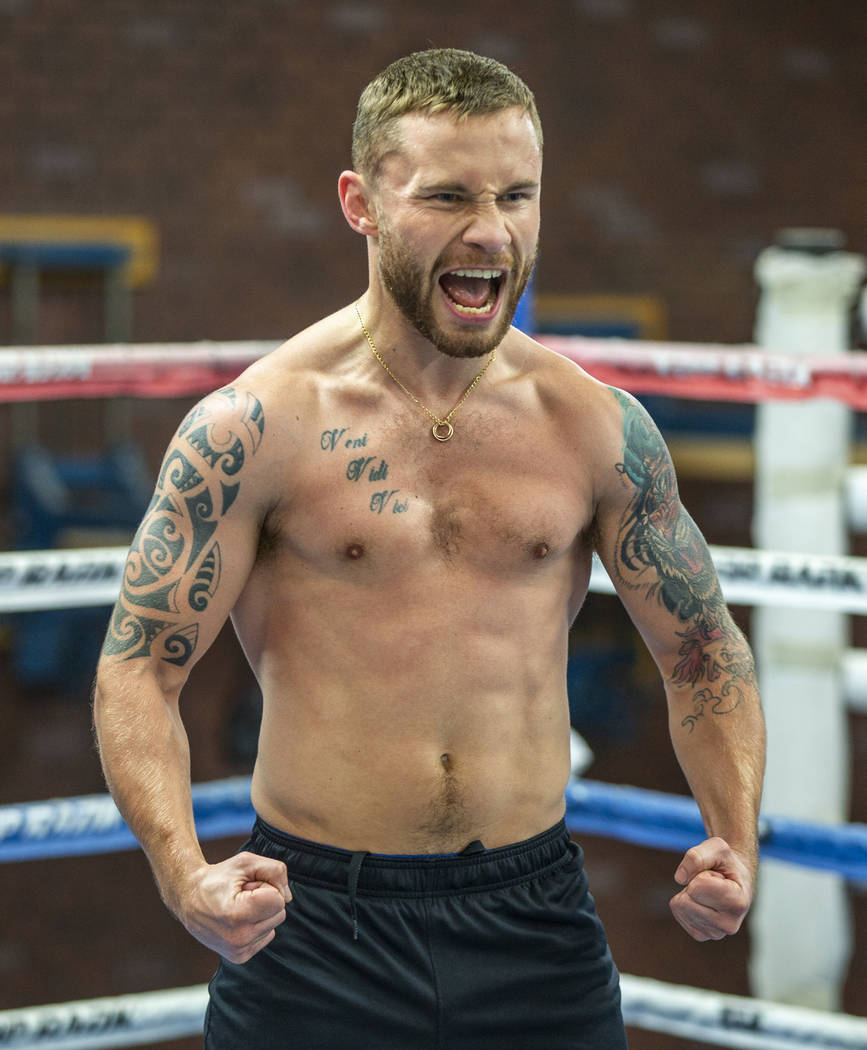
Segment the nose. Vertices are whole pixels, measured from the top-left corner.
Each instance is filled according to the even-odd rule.
[[[511,245],[512,238],[496,201],[479,203],[474,209],[471,220],[464,231],[462,239],[466,245],[479,249],[488,254],[496,254]]]

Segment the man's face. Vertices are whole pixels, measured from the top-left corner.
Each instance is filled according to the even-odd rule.
[[[405,317],[442,352],[455,357],[478,357],[491,351],[504,338],[535,262],[538,239],[541,156],[531,120],[519,107],[457,121],[451,114],[409,114],[399,118],[400,146],[383,159],[375,190],[377,210],[377,262],[381,282]]]

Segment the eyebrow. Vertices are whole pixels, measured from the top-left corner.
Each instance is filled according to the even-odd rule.
[[[476,194],[463,184],[448,182],[437,182],[418,187],[416,192],[422,195],[443,192],[457,193],[468,196],[475,196]],[[529,180],[513,183],[498,192],[504,194],[522,191],[537,191],[540,187],[540,181]]]

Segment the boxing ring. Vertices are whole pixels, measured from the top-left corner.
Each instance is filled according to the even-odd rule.
[[[639,393],[751,402],[773,399],[833,398],[855,409],[867,410],[867,353],[809,358],[755,348],[561,339],[543,339],[603,381]],[[115,397],[159,398],[198,395],[230,381],[253,360],[274,347],[269,342],[12,349],[0,350],[0,402]],[[623,974],[622,987],[625,1023],[713,1045],[771,1050],[818,1047],[828,1050],[867,1050],[867,1019],[690,988]],[[48,1047],[59,1050],[133,1046],[200,1034],[207,996],[205,985],[0,1011],[0,1048]],[[867,558],[826,556],[711,546],[724,593],[729,603],[830,609],[858,615],[867,613]],[[31,859],[92,855],[138,847],[107,794],[0,806],[0,862],[22,864]],[[118,593],[126,550],[118,546],[78,550],[24,551],[0,553],[0,613],[107,605]],[[691,799],[574,777],[567,790],[567,822],[570,830],[680,852],[705,837],[698,811]],[[844,879],[867,884],[867,824],[832,825],[761,814],[761,859],[836,873]],[[201,840],[247,835],[253,818],[247,777],[193,785],[195,819]],[[863,653],[847,652],[842,670],[848,692],[866,695]],[[591,591],[610,592],[614,589],[598,562],[591,577]]]

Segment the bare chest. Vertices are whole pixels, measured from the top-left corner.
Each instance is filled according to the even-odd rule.
[[[580,464],[569,459],[548,429],[538,427],[521,434],[504,419],[497,424],[469,412],[449,442],[436,442],[423,419],[405,415],[383,424],[343,419],[325,420],[309,434],[307,445],[286,482],[286,495],[271,523],[275,545],[297,559],[325,570],[353,564],[390,571],[443,563],[499,572],[534,571],[568,553],[588,529],[593,513],[591,495]]]

